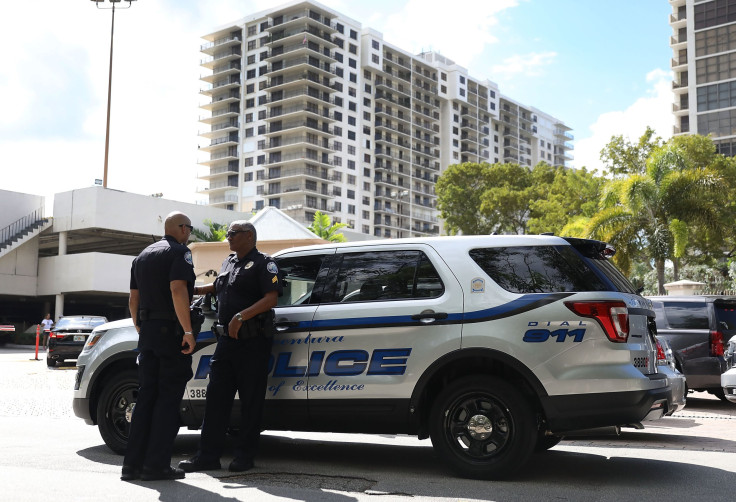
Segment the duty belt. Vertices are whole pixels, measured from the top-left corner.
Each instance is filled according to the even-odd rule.
[[[175,312],[165,311],[159,311],[144,309],[140,309],[138,319],[142,321],[155,320],[159,320],[178,321],[178,319]]]

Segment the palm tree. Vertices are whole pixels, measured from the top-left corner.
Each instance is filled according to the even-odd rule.
[[[688,230],[695,226],[717,230],[720,209],[725,205],[728,184],[721,173],[709,167],[693,167],[678,147],[668,144],[652,153],[647,162],[646,172],[610,182],[604,190],[599,212],[588,221],[585,232],[588,236],[604,240],[617,248],[616,263],[625,273],[629,271],[632,258],[641,253],[654,261],[660,294],[664,294],[664,262],[669,259],[675,262],[684,255],[687,244]]]
[[[228,227],[226,224],[215,223],[209,219],[204,220],[204,222],[207,226],[210,232],[203,231],[196,228],[192,230],[192,235],[195,236],[197,241],[206,242],[220,242],[225,240]]]
[[[346,242],[347,240],[345,236],[337,231],[347,226],[345,223],[338,223],[332,224],[329,216],[318,211],[315,211],[313,222],[307,229],[323,239],[332,242]]]

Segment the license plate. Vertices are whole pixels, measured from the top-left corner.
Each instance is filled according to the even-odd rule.
[[[84,341],[86,340],[86,336],[84,335],[74,335],[74,337],[73,339],[75,342]]]

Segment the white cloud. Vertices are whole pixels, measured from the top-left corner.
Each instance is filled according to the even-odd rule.
[[[645,131],[647,126],[652,127],[657,135],[666,140],[671,137],[674,124],[674,118],[672,114],[673,95],[671,90],[672,74],[668,71],[657,69],[646,74],[646,81],[649,87],[645,96],[638,99],[626,109],[621,111],[609,111],[599,116],[595,122],[589,126],[591,134],[586,137],[576,141],[574,150],[575,160],[573,164],[577,167],[586,167],[590,170],[595,169],[602,171],[603,166],[600,160],[600,152],[614,135],[622,135],[632,141],[636,141]]]
[[[543,68],[552,64],[557,57],[557,53],[551,51],[540,53],[531,53],[523,55],[514,55],[505,59],[502,64],[492,66],[491,73],[497,80],[508,80],[516,76],[529,77],[537,77],[543,75]]]
[[[382,26],[384,38],[389,43],[415,53],[432,50],[441,51],[443,55],[463,66],[467,67],[475,57],[481,54],[486,45],[498,42],[497,38],[492,32],[492,28],[498,24],[497,14],[518,4],[519,0],[497,0],[481,2],[470,0],[456,0],[450,4],[443,0],[408,0],[401,10],[382,19],[374,17],[374,21]]]

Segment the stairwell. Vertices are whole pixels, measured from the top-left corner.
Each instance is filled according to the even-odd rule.
[[[19,219],[2,229],[0,229],[0,258],[21,246],[47,228],[52,225],[52,219],[44,216],[43,208],[39,208],[33,212]]]

